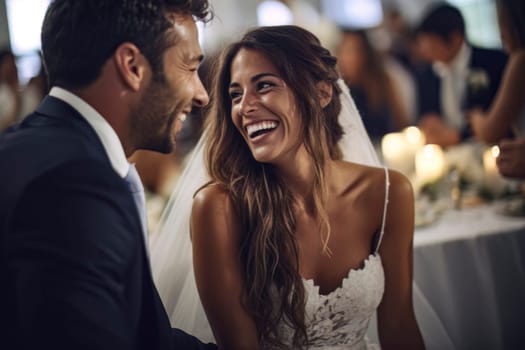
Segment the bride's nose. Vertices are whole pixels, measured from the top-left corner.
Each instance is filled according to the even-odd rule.
[[[253,93],[251,93],[246,92],[243,96],[241,101],[239,105],[239,112],[243,115],[247,115],[251,113],[252,112],[257,110],[257,104],[258,100],[256,96],[255,97]]]

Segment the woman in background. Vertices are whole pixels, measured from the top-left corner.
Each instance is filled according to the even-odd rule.
[[[394,83],[394,80],[387,70],[383,59],[370,42],[365,31],[359,30],[344,30],[337,54],[339,67],[342,77],[350,89],[353,98],[362,117],[366,130],[374,142],[378,141],[387,133],[399,130],[409,125],[408,112],[402,102],[400,94]]]
[[[471,113],[469,117],[474,136],[480,140],[489,143],[497,143],[507,136],[510,129],[516,137],[525,137],[525,3],[521,0],[497,0],[497,10],[501,37],[505,50],[509,53],[509,57],[500,88],[488,112],[484,113],[478,110]]]

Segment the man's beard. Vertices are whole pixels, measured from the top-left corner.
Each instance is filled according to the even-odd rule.
[[[138,149],[144,149],[164,153],[171,153],[174,148],[175,140],[174,129],[175,119],[177,115],[175,106],[169,110],[166,106],[166,102],[174,98],[170,87],[162,83],[153,81],[141,100],[132,118],[131,132],[136,142],[135,143]]]

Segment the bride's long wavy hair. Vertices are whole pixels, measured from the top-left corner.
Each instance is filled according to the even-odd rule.
[[[341,153],[337,146],[343,132],[337,120],[341,107],[339,96],[341,91],[337,85],[338,74],[335,59],[313,34],[297,26],[258,27],[246,33],[242,39],[226,48],[220,59],[212,91],[212,105],[208,120],[209,141],[206,150],[206,164],[212,181],[223,185],[229,192],[240,219],[242,230],[241,257],[246,288],[243,302],[255,320],[260,339],[266,343],[285,348],[275,326],[282,320],[295,330],[293,341],[294,348],[303,348],[307,343],[305,316],[305,290],[298,270],[299,256],[295,235],[296,221],[294,214],[294,199],[286,184],[276,173],[272,165],[256,162],[245,141],[232,122],[229,89],[232,62],[239,50],[243,48],[255,50],[265,55],[274,65],[281,76],[293,92],[302,121],[301,127],[304,146],[311,157],[315,175],[313,186],[315,213],[318,218],[320,232],[326,245],[331,230],[324,204],[326,196],[324,168],[327,158],[340,159]],[[331,101],[323,109],[320,104],[320,92],[317,84],[322,81],[329,83],[333,89]]]

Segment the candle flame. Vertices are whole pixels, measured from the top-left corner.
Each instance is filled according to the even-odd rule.
[[[423,136],[421,132],[418,128],[414,126],[411,126],[404,129],[405,136],[409,143],[415,144],[419,143]]]
[[[429,158],[434,157],[435,154],[438,153],[439,146],[434,144],[428,144],[424,146],[424,151],[425,157]]]
[[[405,134],[405,137],[408,142],[409,143],[413,145],[421,145],[425,144],[425,136],[421,130],[419,130],[419,128],[415,126],[410,126],[403,129],[403,133]]]
[[[497,158],[499,156],[500,152],[500,150],[498,146],[496,145],[491,147],[491,153],[494,158]]]

